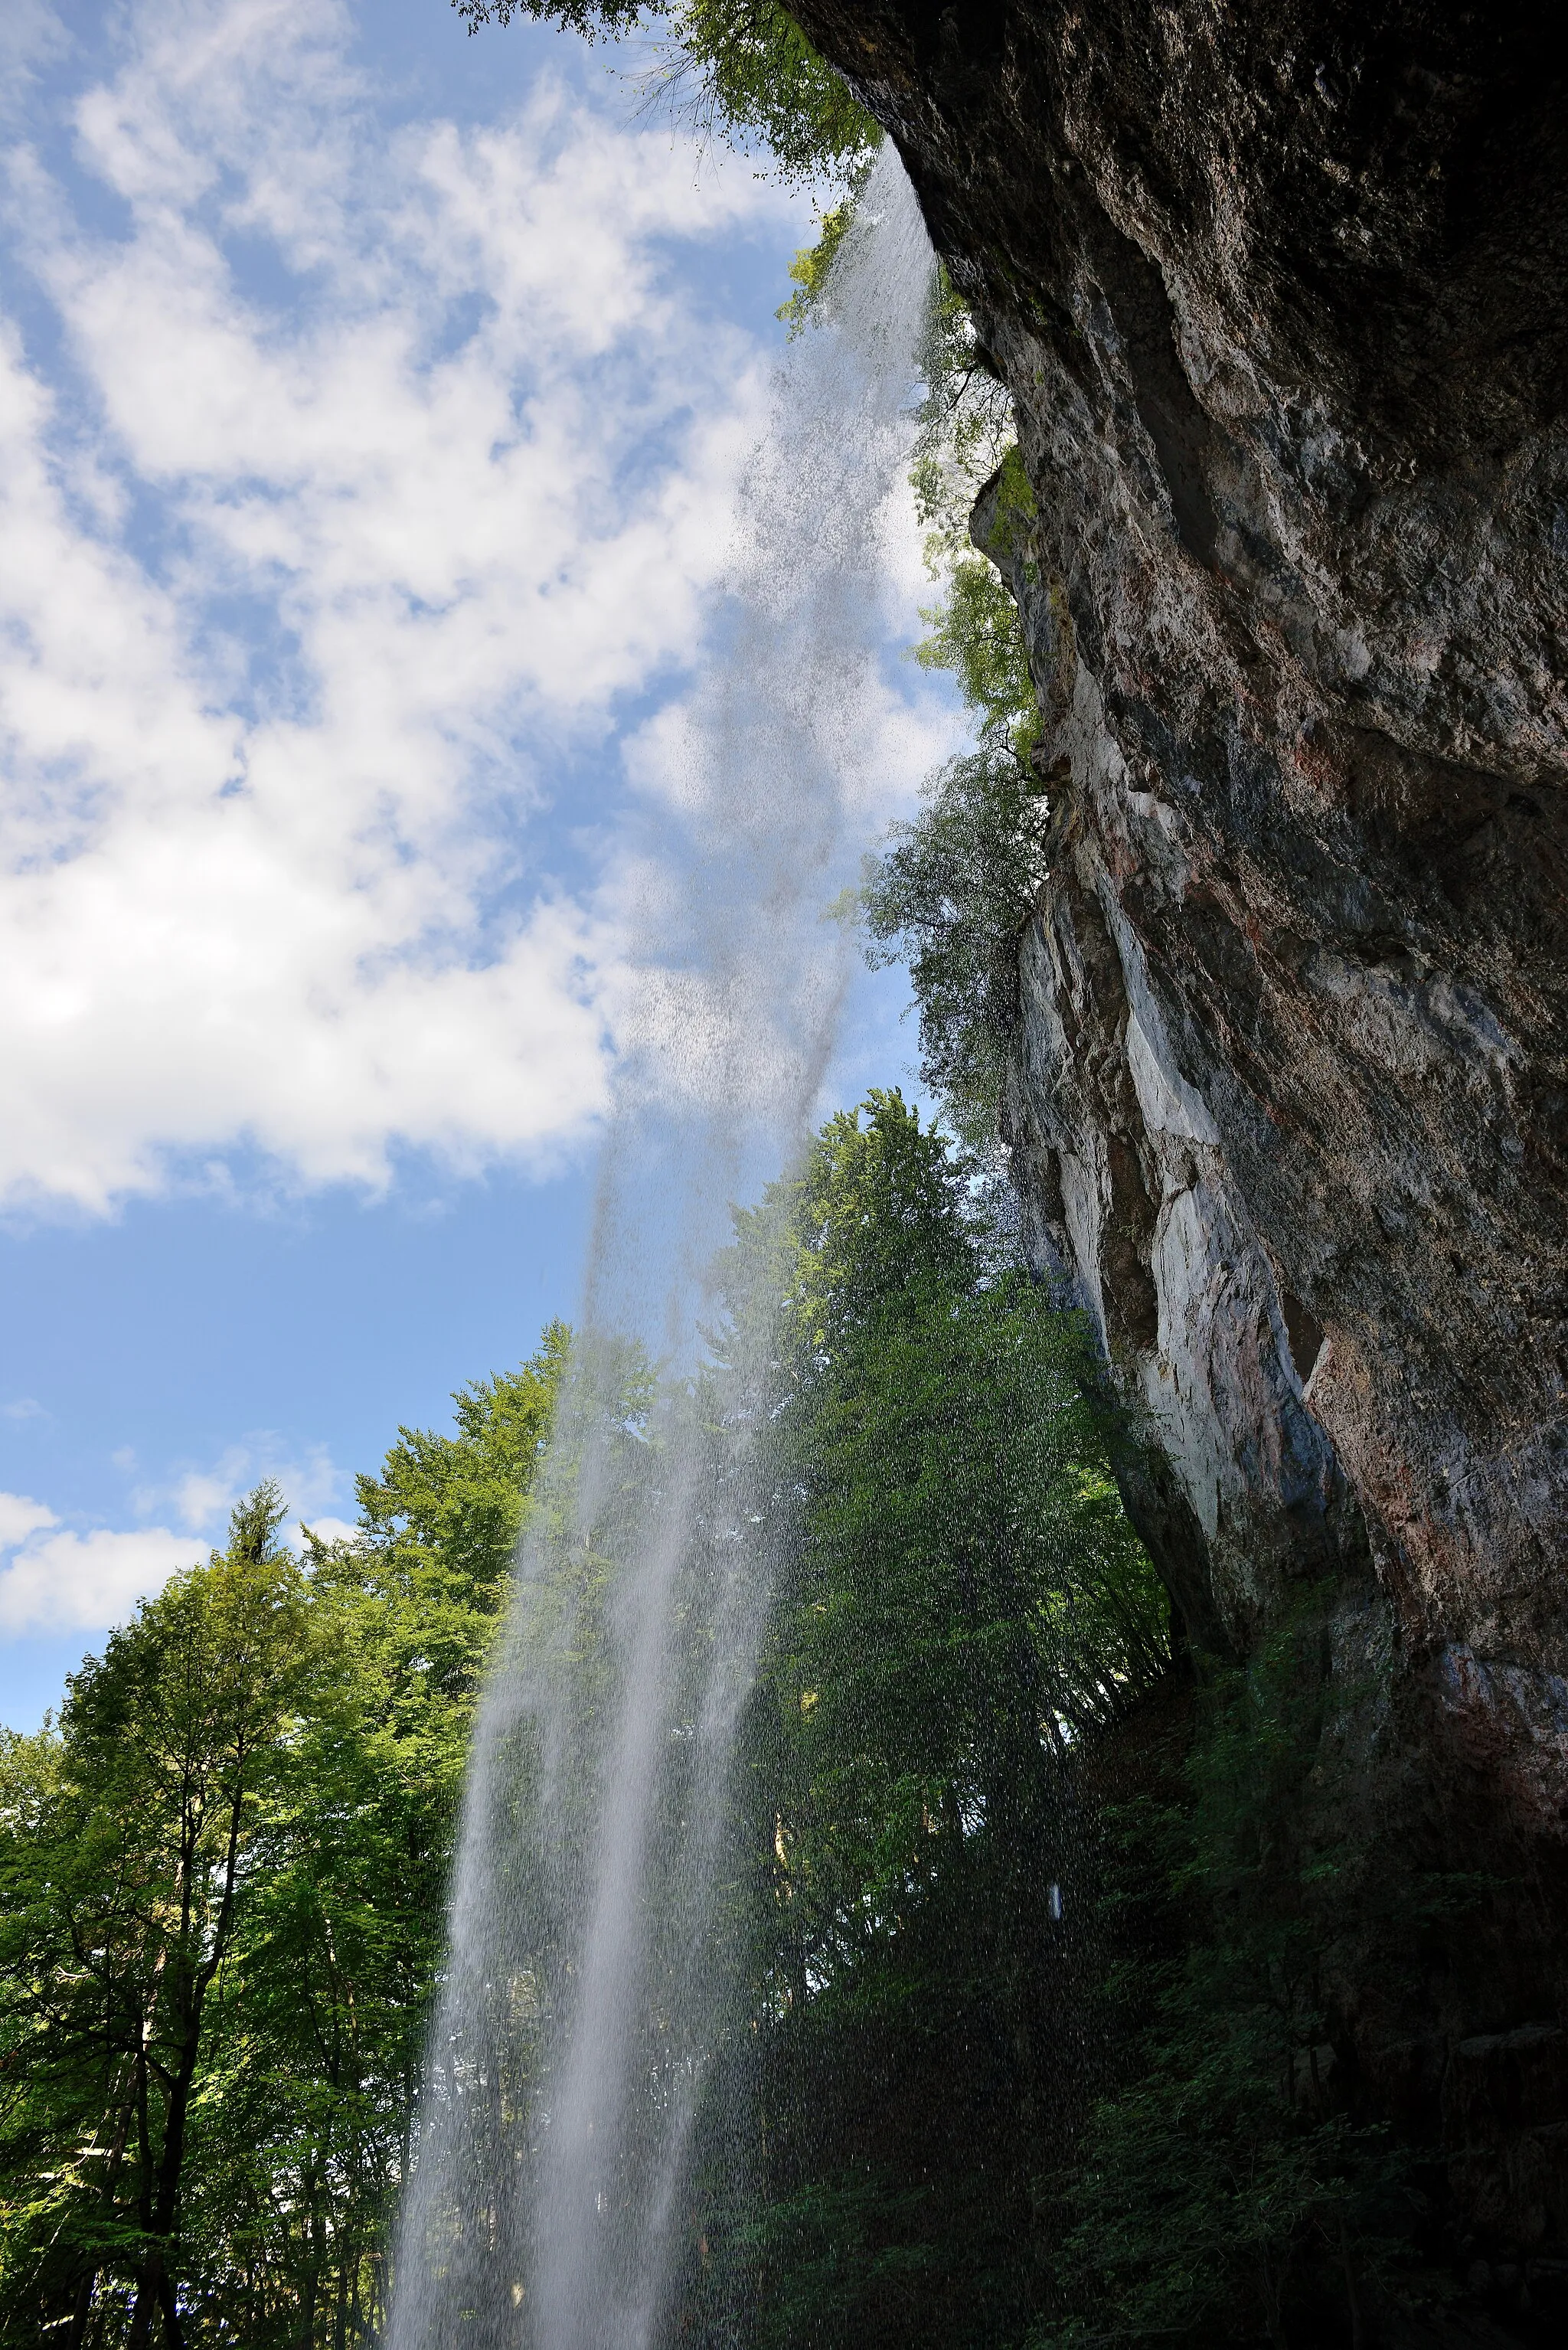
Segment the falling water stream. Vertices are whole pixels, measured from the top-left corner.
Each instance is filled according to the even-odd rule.
[[[725,1885],[731,1761],[775,1567],[744,1430],[759,1398],[766,1332],[737,1333],[726,1375],[723,1443],[679,1377],[649,1383],[645,1365],[695,1366],[705,1269],[727,1232],[726,1206],[787,1166],[805,1138],[836,1037],[851,947],[829,910],[859,857],[857,748],[881,641],[882,514],[909,459],[910,400],[929,307],[933,261],[909,181],[884,147],[832,268],[815,328],[790,345],[777,371],[770,430],[742,483],[735,551],[708,637],[673,784],[647,806],[631,919],[636,1009],[624,1035],[574,1362],[525,1534],[514,1607],[481,1711],[470,1768],[416,2162],[401,2215],[390,2345],[404,2350],[642,2350],[655,2340],[670,2290],[699,2110],[736,1976]]]

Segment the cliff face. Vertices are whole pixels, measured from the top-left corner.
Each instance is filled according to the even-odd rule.
[[[1461,1864],[1508,1855],[1511,1956],[1447,2015],[1443,2083],[1486,2074],[1485,2038],[1556,2022],[1568,1782],[1568,17],[1545,5],[1305,0],[968,0],[957,6],[805,0],[795,13],[898,140],[941,251],[1015,400],[1038,517],[1008,526],[982,498],[975,527],[1013,580],[1047,723],[1040,769],[1053,806],[1053,873],[1022,950],[1023,1002],[1008,1115],[1037,1253],[1064,1260],[1160,1444],[1137,1511],[1197,1634],[1241,1646],[1299,1583],[1331,1578],[1337,1671],[1382,1677],[1367,1752]],[[1514,2183],[1507,2229],[1562,2232],[1568,2194]],[[1486,2137],[1486,2095],[1442,2086],[1461,2138]],[[1563,2087],[1552,2034],[1530,2061]]]

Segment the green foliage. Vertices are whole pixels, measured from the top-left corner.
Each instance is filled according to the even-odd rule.
[[[946,763],[924,785],[922,811],[912,821],[895,827],[882,856],[868,865],[861,896],[872,963],[907,962],[919,1012],[922,1079],[941,1100],[957,1130],[977,1149],[994,1136],[1008,1051],[1020,1015],[1018,947],[1046,878],[1049,806],[1031,769],[1006,745],[992,743]]]
[[[978,345],[969,312],[944,270],[940,275],[926,364],[928,383],[911,474],[929,569],[945,592],[920,614],[931,632],[913,651],[922,667],[950,671],[978,724],[978,748],[951,759],[926,781],[920,815],[895,827],[881,856],[867,864],[861,899],[872,964],[908,963],[919,1017],[922,1076],[965,1140],[977,1149],[994,1141],[1008,1055],[1019,1013],[1018,946],[1045,879],[1049,805],[1033,769],[1041,721],[1017,605],[997,566],[969,541],[970,511],[984,485],[994,529],[1021,541],[1036,517],[1033,494],[1012,436],[1012,402]]]
[[[921,367],[927,390],[917,417],[918,430],[911,471],[918,518],[928,534],[927,555],[934,572],[941,561],[968,552],[970,515],[978,489],[999,471],[1015,443],[1012,401],[978,343],[972,316],[944,265],[940,264]]]
[[[747,2055],[757,2140],[713,2167],[753,2178],[747,2195],[716,2191],[707,2238],[759,2345],[1015,2341],[1027,2315],[1033,2223],[1026,2149],[1036,2112],[1072,2104],[1057,2043],[1076,1963],[1059,1890],[1079,1909],[1079,1841],[1066,1762],[1075,1742],[1121,1715],[1169,1666],[1167,1602],[1122,1513],[1109,1470],[1120,1433],[1099,1399],[1084,1330],[1015,1270],[981,1215],[972,1165],[892,1092],[825,1126],[797,1178],[739,1219],[722,1289],[737,1322],[759,1297],[780,1300],[774,1434],[777,1507],[794,1513],[794,1538],[743,1747],[740,1795],[748,1823],[755,1943]]]
[[[732,144],[763,142],[774,169],[785,178],[800,180],[848,173],[881,142],[881,129],[853,98],[842,78],[819,57],[788,13],[773,0],[678,0],[670,16],[671,52],[661,77],[662,87],[702,137],[720,136]]]
[[[1326,1994],[1353,1887],[1361,1868],[1352,1808],[1324,1776],[1321,1622],[1307,1601],[1246,1668],[1214,1670],[1188,1766],[1188,1800],[1155,1825],[1172,1919],[1187,1927],[1175,1957],[1147,1960],[1124,1981],[1131,2023],[1117,2090],[1096,2107],[1064,2191],[1075,2223],[1065,2240],[1056,2293],[1063,2315],[1031,2337],[1044,2350],[1086,2343],[1213,2342],[1365,2336],[1375,2307],[1433,2283],[1418,2268],[1413,2241],[1421,2214],[1407,2150],[1355,2114],[1354,2057]],[[1397,1932],[1406,1939],[1418,1929],[1417,1887],[1403,1886]]]
[[[556,21],[590,41],[601,36],[618,37],[635,29],[639,23],[663,13],[659,0],[451,0],[471,35],[492,24],[504,27],[519,16]]]
[[[774,0],[452,0],[472,33],[486,24],[506,25],[515,15],[555,20],[589,38],[621,36],[646,24],[661,29],[660,58],[647,84],[649,95],[670,106],[706,141],[717,137],[732,146],[763,145],[774,169],[788,180],[848,173],[880,141],[881,130]]]
[[[329,1582],[345,1570],[352,1588],[370,1594],[385,1625],[418,1645],[394,1663],[400,1707],[419,1706],[426,1692],[472,1701],[520,1535],[528,1497],[547,1444],[556,1398],[569,1358],[570,1336],[562,1324],[546,1327],[535,1356],[516,1371],[470,1384],[454,1394],[455,1434],[400,1429],[379,1475],[356,1479],[362,1537],[347,1552],[317,1546],[319,1571]]]
[[[837,203],[816,213],[820,234],[815,243],[796,253],[787,273],[798,290],[774,315],[787,325],[792,340],[812,324],[827,286],[831,267],[853,220],[866,174],[863,168],[854,174],[849,189]]]
[[[14,2094],[5,2116],[5,2305],[15,2335],[74,2313],[105,2270],[135,2332],[172,2323],[180,2264],[176,2231],[215,2060],[227,2036],[221,1978],[237,1950],[259,1834],[290,1773],[295,1726],[316,1677],[303,1577],[275,1540],[284,1510],[276,1488],[264,1484],[235,1513],[227,1552],[174,1579],[70,1679],[58,1731],[10,1744],[1,1866],[0,2022]]]
[[[964,1161],[893,1092],[828,1122],[796,1184],[741,1226],[746,1238],[783,1209],[789,1238],[783,1353],[791,1368],[787,1462],[805,1503],[801,1542],[771,1655],[773,1696],[794,1738],[793,1765],[813,1790],[784,1841],[800,1848],[792,1924],[797,1938],[822,1902],[820,1963],[888,1925],[877,1877],[911,1824],[988,1808],[1017,1771],[1033,1777],[1093,1724],[1111,1720],[1169,1663],[1166,1601],[1121,1511],[1109,1470],[1117,1430],[1105,1413],[1083,1325],[1012,1267],[997,1265],[973,1218]],[[833,1786],[835,1824],[811,1859],[823,1787]],[[840,1864],[852,1853],[850,1890],[839,1883]]]
[[[1038,733],[1038,712],[1015,601],[993,564],[984,556],[971,554],[955,560],[948,570],[946,600],[920,611],[932,632],[915,648],[915,657],[923,668],[950,671],[956,678],[964,701],[979,720],[981,740],[989,744],[1004,745],[1023,766]]]
[[[1034,502],[1013,437],[1012,402],[978,344],[971,315],[944,267],[940,267],[924,361],[927,388],[921,409],[910,476],[930,575],[945,586],[942,599],[921,614],[933,632],[915,650],[921,666],[952,671],[986,744],[1006,744],[1024,763],[1036,735],[1039,716],[1016,605],[996,565],[971,544],[970,518],[978,493],[989,484],[1000,524],[1011,535],[1022,533],[1034,518]]]
[[[373,2337],[383,2324],[389,2228],[414,2132],[424,2033],[441,1948],[445,1890],[473,1706],[498,1625],[509,1565],[567,1357],[566,1333],[554,1325],[530,1364],[459,1393],[455,1434],[402,1430],[379,1476],[362,1480],[360,1538],[311,1545],[305,1571],[277,1544],[282,1496],[265,1485],[235,1509],[226,1551],[172,1582],[72,1679],[58,1726],[0,1749],[0,2340],[111,2345],[160,2333],[172,2344],[199,2305],[203,2337],[305,2350]]]
[[[1251,1986],[1243,2005],[1228,2004],[1230,1984],[1201,1981],[1198,1968],[1165,2002],[1158,2029],[1142,2043],[1148,2070],[1097,2110],[1074,2199],[1087,2215],[1066,2249],[1087,2314],[1033,2336],[1038,2345],[1155,2341],[1285,2343],[1291,2318],[1335,2304],[1349,2340],[1363,2299],[1402,2251],[1398,2223],[1408,2225],[1407,2160],[1378,2129],[1355,2129],[1344,2116],[1297,2111],[1279,2083],[1282,2037],[1277,2016]]]

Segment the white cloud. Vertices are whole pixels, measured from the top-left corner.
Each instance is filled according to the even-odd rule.
[[[60,1528],[56,1512],[28,1497],[0,1492],[0,1552],[16,1553],[0,1567],[0,1630],[15,1634],[102,1627],[127,1617],[141,1596],[156,1590],[180,1566],[193,1564],[192,1542],[161,1527],[125,1533],[97,1530],[83,1534]]]
[[[278,1483],[295,1508],[314,1523],[314,1513],[337,1499],[349,1482],[333,1462],[325,1445],[308,1447],[303,1459],[292,1457],[278,1436],[265,1430],[252,1433],[226,1448],[217,1459],[205,1466],[185,1464],[159,1482],[138,1484],[130,1495],[130,1506],[138,1516],[169,1513],[193,1533],[205,1533],[221,1541],[229,1513],[238,1501],[266,1478]]]
[[[0,1492],[0,1550],[14,1548],[38,1529],[55,1525],[57,1522],[53,1511],[27,1497]]]
[[[0,1569],[0,1629],[12,1635],[99,1629],[129,1618],[140,1598],[157,1591],[172,1573],[199,1562],[191,1540],[161,1527],[130,1532],[93,1531],[84,1534],[63,1530],[31,1542]],[[0,1506],[16,1497],[0,1496]]]
[[[45,0],[8,0],[0,16],[0,123],[22,115],[25,99],[32,94],[36,68],[57,57],[67,47],[67,36],[55,11]]]
[[[297,1515],[328,1540],[354,1533],[354,1527],[327,1512],[348,1484],[323,1446],[309,1447],[302,1459],[289,1459],[276,1437],[260,1431],[228,1448],[208,1467],[182,1467],[160,1484],[140,1486],[130,1496],[133,1513],[171,1516],[184,1531],[161,1523],[127,1531],[65,1529],[54,1509],[27,1496],[0,1492],[0,1553],[15,1554],[0,1565],[0,1631],[14,1634],[103,1628],[130,1617],[140,1599],[158,1592],[171,1573],[203,1562],[212,1542],[222,1543],[228,1513],[237,1500],[265,1476],[276,1477]],[[118,1465],[133,1470],[134,1455],[116,1455]],[[288,1538],[299,1547],[299,1525],[293,1524]]]
[[[291,1537],[296,1548],[303,1548],[305,1529],[307,1523],[311,1534],[327,1543],[354,1539],[361,1531],[356,1523],[327,1514],[316,1514],[296,1524]]]
[[[544,1159],[589,1130],[604,1106],[616,930],[554,883],[528,822],[562,754],[614,767],[614,697],[642,691],[691,651],[732,478],[760,398],[753,346],[681,306],[669,282],[668,240],[717,236],[778,199],[742,168],[703,179],[665,133],[618,129],[543,87],[521,116],[481,130],[426,120],[387,135],[345,62],[345,16],[321,0],[151,0],[131,12],[117,66],[76,104],[76,162],[123,206],[111,230],[74,214],[62,161],[43,137],[9,153],[11,244],[53,307],[69,356],[45,379],[18,327],[0,321],[0,1199],[64,1198],[93,1210],[167,1182],[175,1160],[257,1150],[294,1180],[384,1182],[400,1143],[436,1150],[464,1170],[499,1155]]]

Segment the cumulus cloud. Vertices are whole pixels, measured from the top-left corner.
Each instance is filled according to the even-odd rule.
[[[226,1448],[217,1459],[203,1466],[186,1463],[158,1482],[139,1482],[130,1493],[131,1507],[139,1517],[168,1513],[188,1529],[220,1534],[234,1504],[264,1480],[275,1481],[301,1513],[314,1523],[314,1513],[338,1498],[349,1484],[322,1444],[308,1448],[303,1460],[291,1455],[277,1436],[269,1431],[255,1431]],[[134,1456],[127,1455],[119,1465],[134,1471]]]
[[[56,1513],[25,1497],[0,1493],[0,1552],[14,1554],[0,1564],[0,1629],[11,1635],[100,1628],[126,1619],[142,1596],[160,1589],[171,1573],[195,1563],[192,1541],[161,1527],[128,1532],[57,1530]]]
[[[6,224],[29,328],[0,320],[0,1199],[64,1198],[93,1211],[168,1181],[171,1165],[243,1147],[303,1181],[384,1182],[397,1146],[431,1149],[465,1169],[502,1154],[538,1161],[591,1128],[604,1103],[618,938],[601,906],[552,880],[540,816],[561,761],[614,768],[616,710],[691,656],[735,469],[758,420],[756,351],[678,298],[670,241],[717,237],[779,199],[742,168],[702,178],[668,136],[601,120],[546,82],[515,117],[478,129],[424,120],[389,132],[346,60],[347,16],[323,0],[150,0],[105,34],[98,79],[78,90],[67,135],[9,147]]]
[[[356,1523],[327,1514],[316,1514],[298,1523],[294,1529],[294,1539],[296,1546],[303,1547],[306,1528],[318,1539],[327,1543],[352,1540],[359,1536],[360,1529]]]
[[[0,1492],[0,1550],[14,1548],[39,1528],[54,1526],[58,1522],[51,1510],[26,1496]]]
[[[134,1515],[175,1520],[124,1531],[67,1528],[51,1507],[26,1495],[0,1492],[0,1630],[12,1635],[101,1629],[130,1617],[140,1598],[156,1593],[171,1574],[203,1561],[213,1543],[222,1543],[232,1506],[265,1476],[277,1480],[299,1520],[327,1540],[347,1536],[356,1530],[327,1509],[348,1485],[324,1446],[309,1447],[303,1459],[291,1457],[276,1437],[263,1430],[233,1444],[204,1467],[186,1464],[158,1483],[139,1483],[129,1497]],[[285,1530],[296,1548],[303,1546],[300,1522]],[[118,1455],[117,1465],[134,1473],[134,1455]]]

